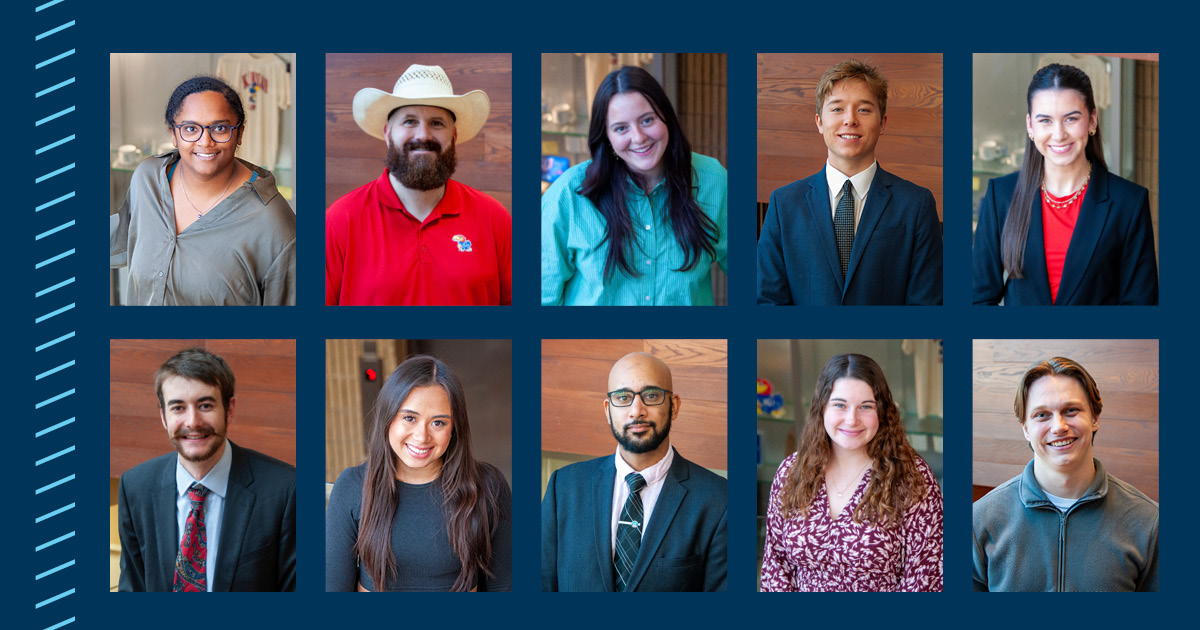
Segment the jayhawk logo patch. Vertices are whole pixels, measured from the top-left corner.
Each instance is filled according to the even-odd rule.
[[[460,234],[455,236],[451,239],[457,244],[458,251],[463,252],[472,252],[472,246],[471,241],[464,236]]]

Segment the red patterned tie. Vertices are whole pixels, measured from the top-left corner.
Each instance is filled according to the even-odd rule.
[[[174,592],[207,592],[206,570],[207,550],[207,540],[205,524],[205,498],[209,490],[198,483],[193,483],[188,490],[188,497],[191,503],[191,508],[186,519],[184,531],[176,564],[173,587]]]

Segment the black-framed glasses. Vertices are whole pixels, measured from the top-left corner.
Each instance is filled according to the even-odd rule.
[[[637,393],[627,389],[616,390],[607,394],[610,404],[617,407],[627,407],[633,404],[635,397],[640,396],[644,405],[651,406],[662,405],[673,391],[655,387],[648,387]]]
[[[210,137],[214,142],[221,143],[228,142],[233,136],[234,131],[242,124],[232,125],[223,123],[219,123],[211,125],[201,125],[194,123],[186,123],[173,126],[179,134],[181,139],[187,142],[198,142],[207,128]]]

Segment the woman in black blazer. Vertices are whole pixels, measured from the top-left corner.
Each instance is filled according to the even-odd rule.
[[[1036,72],[1027,91],[1027,145],[1021,171],[991,180],[981,204],[973,251],[974,304],[993,305],[1075,305],[1158,304],[1157,268],[1147,189],[1109,172],[1104,160],[1096,108],[1090,78],[1074,66],[1051,64]]]

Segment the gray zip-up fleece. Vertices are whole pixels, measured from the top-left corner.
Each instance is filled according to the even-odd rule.
[[[998,486],[973,505],[973,586],[975,591],[1023,591],[1046,592],[1088,591],[1158,591],[1157,561],[1159,521],[1158,504],[1130,485],[1108,474],[1099,461],[1095,459],[1096,477],[1082,498],[1062,513],[1049,501],[1036,481],[1032,459],[1021,475]]]

